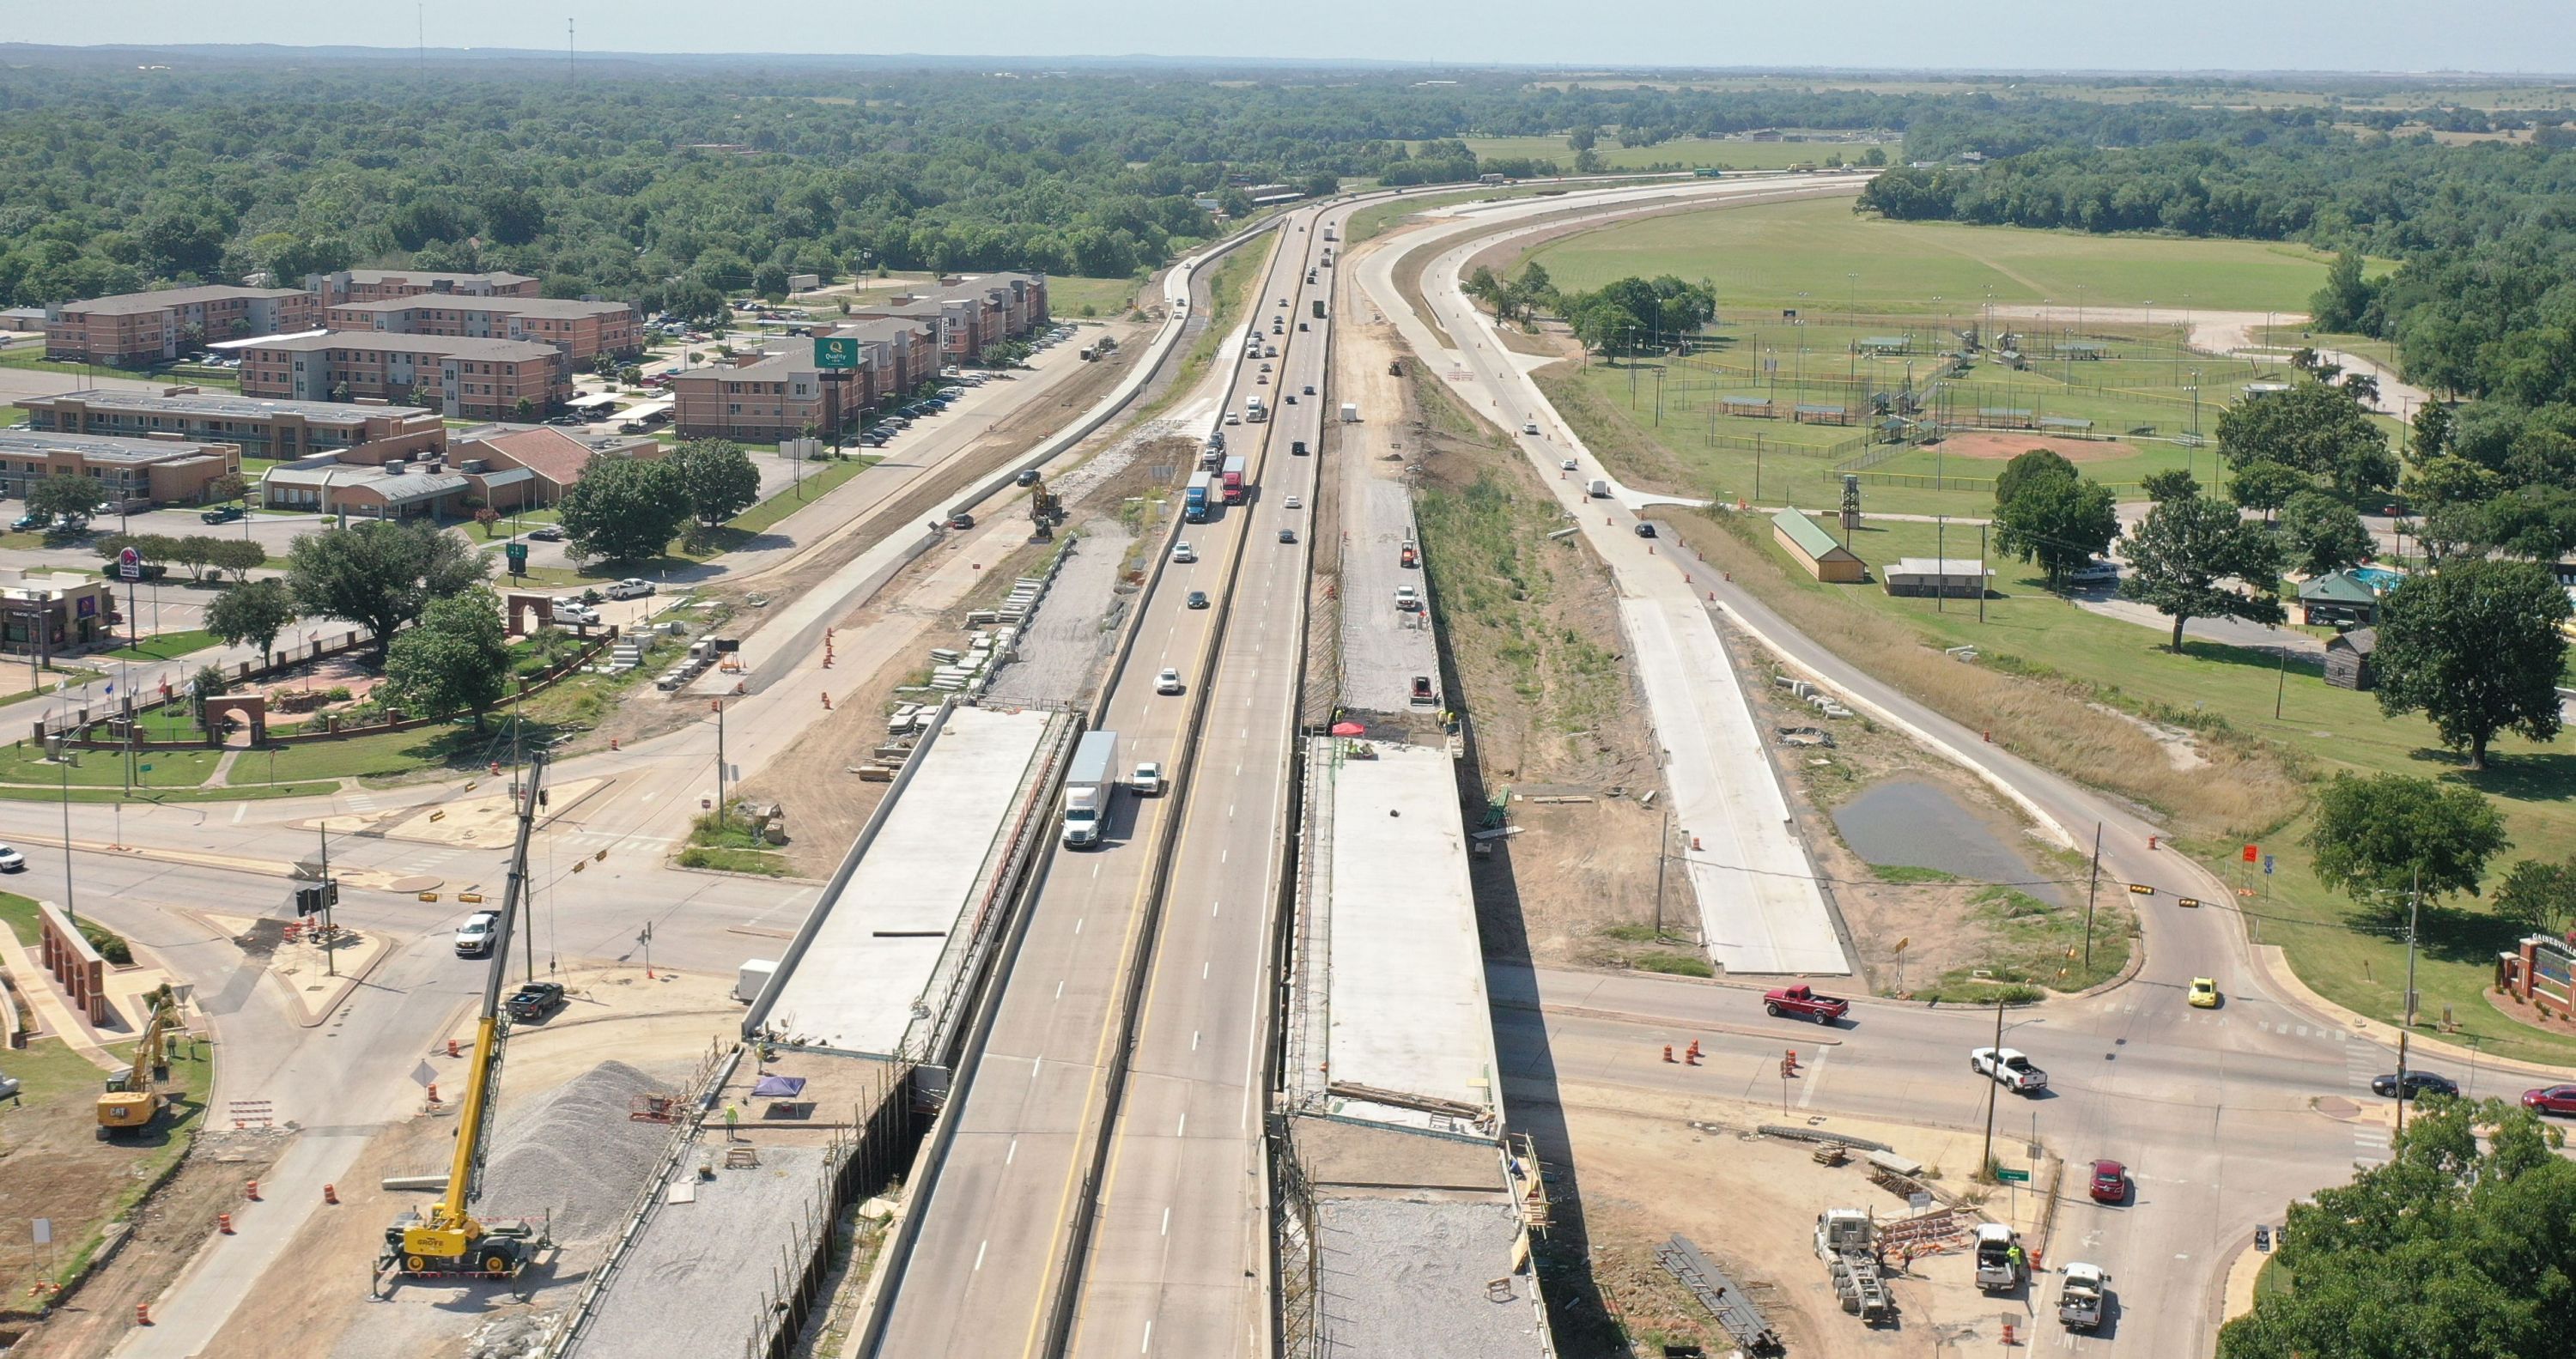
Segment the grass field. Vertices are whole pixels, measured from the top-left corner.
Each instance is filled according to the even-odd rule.
[[[146,638],[138,645],[95,654],[95,659],[143,662],[169,660],[220,644],[217,638],[201,629],[155,635]]]
[[[1653,146],[1621,147],[1612,136],[1604,135],[1594,149],[1606,167],[1614,170],[1672,166],[1689,168],[1778,169],[1801,163],[1822,164],[1828,156],[1839,154],[1846,162],[1855,162],[1875,145],[1894,161],[1902,150],[1896,142],[1758,142],[1718,139],[1678,138]],[[1481,159],[1546,159],[1555,161],[1563,172],[1572,173],[1576,153],[1561,136],[1468,138],[1464,143]]]
[[[1126,316],[1143,284],[1135,278],[1098,278],[1050,275],[1047,280],[1049,311],[1057,319],[1095,318],[1112,319]]]
[[[1816,320],[1838,311],[1972,313],[1984,302],[2138,307],[2302,311],[2325,277],[2330,257],[2292,244],[2095,235],[1936,223],[1894,223],[1856,215],[1846,200],[1828,199],[1648,218],[1566,238],[1535,253],[1560,288],[1589,289],[1621,277],[1667,274],[1714,283],[1721,306],[1799,307]]]
[[[1735,573],[1813,637],[1850,655],[1867,616],[1899,622],[1925,647],[1977,646],[1979,670],[2040,677],[2072,696],[2196,733],[2206,749],[2249,743],[2272,748],[2293,778],[2311,784],[2341,772],[2396,772],[2466,784],[2494,797],[2515,844],[2505,857],[2559,857],[2576,838],[2576,755],[2514,738],[2500,738],[2487,773],[2465,774],[2420,717],[2383,717],[2372,695],[2327,686],[2316,670],[2252,651],[2194,641],[2178,656],[2163,649],[2161,631],[2082,610],[2047,592],[2034,567],[1990,557],[1997,578],[1981,622],[1975,601],[1895,598],[1876,585],[1832,586],[1813,581],[1758,531]],[[2198,816],[2201,832],[2181,842],[2229,883],[2239,882],[2238,845],[2251,838],[2276,859],[2276,873],[2244,879],[2258,894],[2238,901],[2258,942],[2283,945],[2300,977],[2322,994],[2374,1018],[2392,1019],[2401,1006],[2405,950],[2387,920],[2321,885],[2310,872],[2306,815],[2295,798],[2255,800],[2225,817]],[[2470,898],[2427,910],[2419,978],[2427,1025],[2447,1011],[2485,1052],[2538,1060],[2576,1061],[2576,1037],[2523,1025],[2500,1015],[2483,997],[2495,954],[2518,933]],[[1881,675],[1970,725],[1994,725],[1997,741],[2070,774],[2134,793],[2129,775],[2009,734],[2000,719],[1962,695]],[[1874,522],[1856,532],[1853,547],[1873,569],[1900,556],[1975,555],[1975,533],[1911,522]],[[2163,795],[2143,790],[2151,803],[2234,790],[2224,768],[2160,771]],[[2162,897],[2148,909],[2174,909]]]

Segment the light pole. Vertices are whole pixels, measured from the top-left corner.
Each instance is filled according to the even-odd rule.
[[[1992,1145],[1997,1099],[2001,1082],[1993,1078],[2001,1060],[2001,1042],[2003,1035],[2004,1001],[1998,996],[1995,1007],[1995,1035],[1989,1056],[1996,1067],[1990,1067],[1988,1087],[1989,1100],[1984,1137],[1984,1146],[1977,1178],[1991,1178],[1993,1168]]]

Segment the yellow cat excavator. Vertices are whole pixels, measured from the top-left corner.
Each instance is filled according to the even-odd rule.
[[[532,757],[523,785],[517,790],[519,822],[503,906],[494,928],[489,970],[459,1112],[455,1146],[444,1192],[438,1201],[395,1220],[385,1231],[383,1251],[375,1267],[380,1276],[389,1268],[406,1277],[461,1275],[513,1278],[524,1269],[543,1242],[528,1223],[481,1223],[467,1208],[477,1193],[495,1103],[506,1020],[501,1006],[512,936],[527,883],[529,842],[546,756],[541,752]]]
[[[127,1071],[111,1076],[96,1103],[96,1115],[101,1137],[145,1130],[155,1122],[168,1103],[158,1084],[167,1079],[166,1039],[177,1022],[177,1007],[166,987],[150,996],[154,1007],[135,1049],[134,1061]]]

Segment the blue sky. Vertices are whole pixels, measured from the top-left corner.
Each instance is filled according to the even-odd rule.
[[[2480,71],[2534,73],[2576,71],[2576,31],[2567,0],[2455,0],[2451,5],[2354,0],[2328,7],[2194,0],[2115,5],[2098,0],[2031,0],[2005,5],[1940,5],[1917,0],[1835,0],[1831,3],[1511,0],[1310,0],[1286,5],[1220,0],[968,0],[964,3],[784,0],[438,0],[422,10],[431,46],[562,48],[565,18],[578,19],[583,49],[670,52],[789,51],[953,54],[1349,57],[1469,63],[1764,65],[2006,69]],[[35,43],[248,42],[411,47],[415,5],[272,0],[266,4],[102,0],[45,6],[19,0],[0,37]]]

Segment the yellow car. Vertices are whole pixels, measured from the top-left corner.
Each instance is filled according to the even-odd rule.
[[[2187,1001],[2193,1008],[2214,1008],[2219,1005],[2220,997],[2214,982],[2211,978],[2196,978],[2191,982]]]

